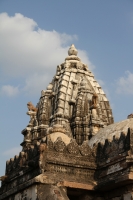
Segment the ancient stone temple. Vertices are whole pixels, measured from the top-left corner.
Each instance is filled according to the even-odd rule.
[[[28,110],[27,114],[30,116],[30,121],[22,133],[24,137],[22,144],[22,151],[6,162],[6,174],[0,177],[2,184],[0,190],[0,200],[129,200],[133,199],[133,114],[129,115],[127,119],[118,123],[114,123],[112,113],[109,102],[103,90],[95,79],[93,74],[77,55],[78,53],[74,45],[71,45],[68,51],[68,55],[63,63],[57,66],[56,73],[46,90],[42,90],[40,99],[36,107],[30,102],[27,103]]]

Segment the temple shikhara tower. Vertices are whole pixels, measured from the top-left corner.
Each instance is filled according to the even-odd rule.
[[[89,69],[87,65],[83,63],[78,56],[78,51],[72,44],[68,51],[68,55],[63,63],[57,66],[56,73],[52,80],[49,84],[46,89],[41,91],[41,95],[36,107],[30,102],[27,103],[28,110],[27,113],[30,119],[28,124],[22,131],[24,138],[21,144],[22,151],[6,162],[6,168],[5,175],[0,177],[2,182],[0,190],[0,200],[133,200],[133,115],[129,115],[127,119],[118,123],[114,123],[111,107],[106,95],[99,84],[95,79],[93,74]]]

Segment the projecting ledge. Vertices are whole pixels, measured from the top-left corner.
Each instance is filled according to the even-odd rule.
[[[122,175],[114,178],[112,177],[104,181],[98,183],[95,189],[101,191],[108,191],[116,188],[122,186],[133,184],[133,173],[129,173],[129,174]]]
[[[87,184],[75,182],[65,181],[60,181],[62,182],[58,182],[57,185],[58,187],[62,187],[62,186],[70,188],[74,188],[88,190],[94,190],[95,185],[96,187],[96,182],[94,182],[91,184]]]

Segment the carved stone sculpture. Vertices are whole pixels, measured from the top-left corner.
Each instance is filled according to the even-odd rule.
[[[127,119],[128,117],[128,119],[133,118],[133,113],[129,115],[128,115]]]
[[[37,108],[31,103],[33,102],[29,102],[28,101],[27,106],[29,110],[30,111],[37,112]]]
[[[91,106],[90,109],[96,109],[97,108],[98,100],[98,95],[95,93],[93,93],[91,102]]]

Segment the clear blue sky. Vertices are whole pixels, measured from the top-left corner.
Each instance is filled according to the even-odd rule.
[[[92,71],[106,93],[112,108],[115,121],[119,121],[126,119],[127,115],[133,112],[133,35],[133,0],[122,0],[118,1],[114,0],[109,1],[105,0],[70,0],[65,1],[61,0],[56,1],[54,0],[41,0],[37,1],[33,0],[0,0],[0,89],[1,109],[0,120],[1,124],[0,129],[0,176],[4,174],[6,160],[12,157],[20,151],[19,145],[23,139],[20,131],[25,128],[29,121],[29,117],[26,115],[27,109],[26,105],[28,101],[32,101],[36,105],[39,99],[41,90],[46,88],[47,84],[51,81],[56,69],[56,66],[62,62],[67,55],[67,51],[69,46],[74,43],[79,52],[79,55]]]

